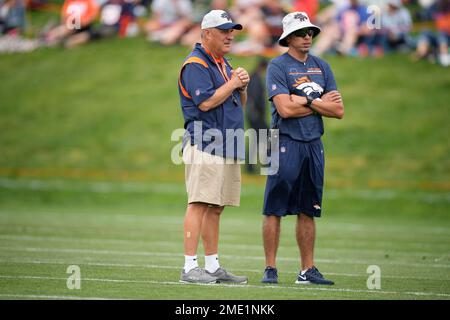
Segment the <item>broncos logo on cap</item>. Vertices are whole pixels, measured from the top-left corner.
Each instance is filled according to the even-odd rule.
[[[308,18],[304,15],[300,13],[296,14],[294,17],[294,19],[298,19],[302,22],[306,20],[308,20]]]
[[[220,15],[222,16],[220,17],[225,18],[229,21],[231,21],[231,18],[229,14],[225,12]]]

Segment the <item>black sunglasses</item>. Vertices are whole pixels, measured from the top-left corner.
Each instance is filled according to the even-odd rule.
[[[313,37],[314,33],[314,30],[310,28],[305,28],[298,30],[292,33],[297,37],[302,37],[302,38],[306,37],[306,35]]]

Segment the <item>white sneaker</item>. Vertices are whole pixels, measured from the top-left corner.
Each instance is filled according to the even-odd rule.
[[[181,273],[180,280],[178,281],[185,283],[211,284],[216,283],[217,283],[217,277],[215,277],[206,272],[206,270],[205,270],[198,267],[195,268],[190,270],[189,272],[185,273],[183,268]]]
[[[220,267],[213,273],[206,271],[208,274],[215,277],[219,283],[236,283],[245,284],[248,282],[248,278],[245,276],[237,276],[227,271],[223,268]]]

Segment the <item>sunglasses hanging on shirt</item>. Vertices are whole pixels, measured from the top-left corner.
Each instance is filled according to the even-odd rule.
[[[234,97],[234,93],[232,93],[232,101],[235,106],[238,106],[238,102],[235,96]]]

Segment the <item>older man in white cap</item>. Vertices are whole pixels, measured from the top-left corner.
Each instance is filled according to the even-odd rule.
[[[315,217],[321,216],[324,169],[324,156],[321,138],[324,131],[322,117],[343,118],[344,108],[341,96],[337,89],[334,77],[329,65],[321,59],[309,54],[313,38],[320,33],[320,29],[311,23],[305,12],[293,12],[283,18],[283,33],[278,41],[281,46],[288,47],[288,51],[270,62],[267,73],[267,88],[269,99],[272,104],[272,122],[271,127],[279,129],[279,169],[277,174],[268,176],[266,186],[263,212],[264,216],[263,235],[266,263],[266,267],[262,281],[264,283],[278,283],[278,272],[276,266],[276,254],[279,242],[281,217],[288,215],[297,215],[296,237],[301,256],[300,269],[295,284],[317,284],[332,285],[334,281],[326,280],[315,266],[313,256],[315,236]]]
[[[221,10],[213,10],[204,16],[201,25],[201,43],[197,43],[194,49],[185,60],[180,72],[179,85],[179,92],[186,134],[183,140],[183,159],[185,163],[186,182],[188,201],[184,224],[185,265],[181,273],[180,281],[190,283],[213,283],[217,282],[246,283],[247,277],[233,275],[220,266],[218,255],[219,225],[220,216],[225,206],[238,206],[240,201],[241,174],[239,160],[245,159],[245,150],[243,141],[235,145],[233,132],[244,128],[243,107],[247,99],[247,86],[250,79],[247,71],[239,67],[234,70],[224,56],[230,52],[235,30],[242,30],[242,25],[233,23],[228,13]],[[197,259],[197,249],[200,235],[202,237],[205,254],[205,268],[200,268]]]

